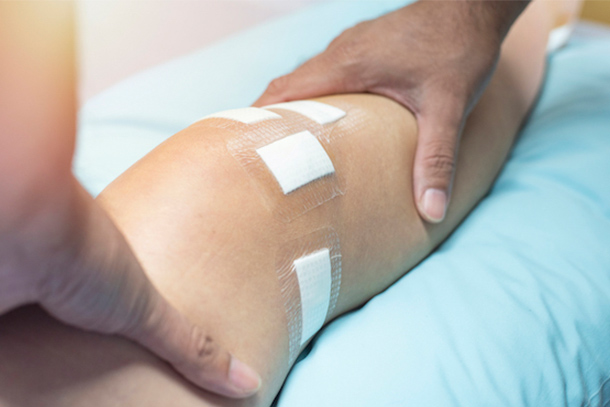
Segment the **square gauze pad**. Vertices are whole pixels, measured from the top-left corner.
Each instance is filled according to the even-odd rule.
[[[331,286],[331,265],[330,252],[328,248],[324,248],[302,257],[295,260],[294,265],[298,279],[301,298],[302,322],[301,346],[322,327],[326,318],[330,302]]]
[[[277,180],[284,194],[287,194],[315,180],[334,173],[334,167],[330,158],[316,137],[308,131],[304,131],[283,138],[256,150],[259,155]]]

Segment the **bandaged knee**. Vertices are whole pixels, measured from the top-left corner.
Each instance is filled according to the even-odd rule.
[[[341,172],[343,164],[334,153],[335,127],[348,114],[345,110],[323,103],[311,101],[298,101],[271,105],[264,108],[249,108],[230,110],[210,115],[202,118],[206,125],[223,128],[236,134],[228,141],[227,149],[256,183],[263,198],[273,213],[284,222],[289,222],[299,216],[320,206],[345,193],[345,184]],[[325,228],[285,244],[279,251],[276,264],[276,270],[286,312],[289,341],[289,363],[294,362],[304,344],[322,327],[334,310],[339,294],[341,282],[341,259],[339,239],[333,228]]]
[[[333,312],[338,299],[341,283],[341,257],[339,239],[333,228],[326,228],[288,243],[280,250],[277,260],[276,269],[287,318],[289,343],[289,361],[290,365],[296,359],[301,349],[313,335],[317,333]]]
[[[247,108],[230,110],[210,115],[202,119],[207,126],[219,127],[233,132],[237,135],[228,141],[227,147],[229,151],[256,183],[263,198],[277,217],[288,222],[336,197],[344,194],[345,186],[341,173],[335,163],[338,159],[333,153],[333,131],[338,122],[346,115],[346,111],[327,104],[311,101],[297,101],[267,106],[263,108]]]

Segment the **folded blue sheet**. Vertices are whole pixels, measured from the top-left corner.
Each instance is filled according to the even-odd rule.
[[[322,331],[306,356],[294,367],[278,400],[279,407],[529,406],[564,406],[605,407],[610,406],[610,37],[576,41],[550,58],[548,78],[539,103],[490,194],[438,250],[398,282],[358,310],[340,318]],[[260,94],[270,79],[289,70],[325,47],[343,28],[405,4],[401,1],[336,2],[322,4],[243,33],[199,52],[136,75],[89,102],[82,111],[75,171],[90,192],[96,194],[112,179],[164,139],[204,115],[214,111],[248,105]]]

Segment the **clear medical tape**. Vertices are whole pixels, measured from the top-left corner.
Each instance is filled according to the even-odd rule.
[[[336,111],[350,113],[344,108],[339,109],[322,103],[308,102],[319,108],[325,106],[332,110],[332,115],[316,116],[317,121],[300,113],[285,108],[286,104],[275,105],[264,109],[248,108],[222,112],[202,118],[197,124],[202,126],[225,129],[236,135],[227,142],[227,148],[231,154],[254,180],[271,211],[281,220],[288,222],[334,198],[345,194],[345,182],[341,173],[342,161],[347,159],[338,157],[333,153],[334,130],[341,121]],[[320,118],[332,117],[332,122],[320,122]],[[307,176],[313,177],[307,183]],[[295,175],[301,177],[295,180]]]
[[[293,364],[299,354],[302,347],[323,325],[334,310],[338,299],[341,285],[341,256],[339,239],[334,229],[328,227],[287,243],[278,253],[276,264],[276,269],[287,318],[287,322],[289,342],[289,364]],[[328,304],[327,308],[320,313],[320,305]]]

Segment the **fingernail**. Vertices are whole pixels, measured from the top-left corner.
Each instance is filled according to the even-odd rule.
[[[432,188],[426,190],[423,196],[422,203],[424,212],[429,221],[436,223],[440,222],[444,219],[446,210],[447,202],[447,196],[445,192],[441,190]]]
[[[253,369],[236,358],[232,356],[229,371],[229,381],[233,386],[244,393],[255,393],[260,389],[262,381],[260,377]]]

